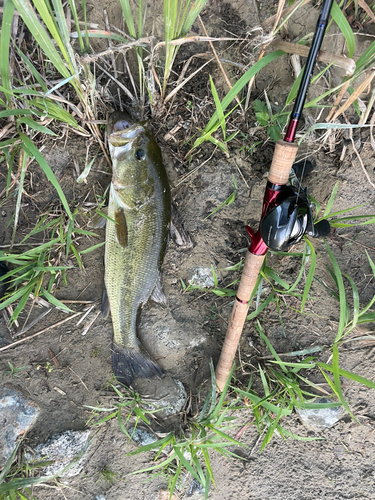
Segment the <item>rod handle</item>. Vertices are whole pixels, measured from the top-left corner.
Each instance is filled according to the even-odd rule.
[[[276,184],[282,185],[287,183],[289,178],[291,168],[294,162],[295,157],[298,150],[298,146],[294,143],[291,143],[281,140],[276,143],[276,144],[272,161],[268,177],[268,179],[271,183]]]
[[[215,374],[216,380],[216,384],[219,390],[223,391],[232,367],[241,335],[248,311],[248,303],[257,281],[260,270],[264,261],[265,255],[254,255],[248,251],[246,256],[241,278],[237,294],[228,326],[224,343],[216,369]]]

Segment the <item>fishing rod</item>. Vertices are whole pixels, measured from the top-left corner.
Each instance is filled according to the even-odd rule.
[[[218,390],[223,390],[231,371],[248,310],[250,298],[257,283],[259,274],[268,249],[286,251],[294,244],[300,241],[305,234],[314,237],[328,236],[331,227],[326,219],[314,225],[312,213],[312,206],[308,198],[307,189],[303,189],[293,168],[294,161],[298,148],[294,141],[297,128],[302,112],[313,69],[323,40],[333,0],[324,0],[294,106],[284,140],[280,140],[276,144],[264,196],[263,205],[259,226],[257,232],[246,225],[246,229],[251,238],[251,242],[245,260],[241,278],[220,357],[215,373]],[[291,173],[293,181],[291,185],[287,185]]]

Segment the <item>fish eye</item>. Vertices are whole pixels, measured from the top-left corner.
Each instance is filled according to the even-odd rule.
[[[138,161],[139,160],[144,160],[146,158],[146,154],[144,150],[142,149],[138,149],[135,154],[135,155]]]

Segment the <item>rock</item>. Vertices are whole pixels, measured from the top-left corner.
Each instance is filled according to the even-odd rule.
[[[106,500],[106,499],[103,495],[99,495],[97,496],[92,500]]]
[[[6,462],[11,455],[16,445],[17,439],[25,434],[37,419],[40,411],[38,406],[32,401],[27,398],[21,391],[10,385],[0,387],[0,469]]]
[[[130,434],[133,441],[140,446],[145,446],[153,443],[159,440],[161,438],[159,438],[154,434],[150,432],[140,428],[136,428],[136,429],[133,428],[128,430],[129,434]]]
[[[193,497],[194,495],[195,499],[197,496],[202,497],[200,496],[205,494],[205,490],[201,483],[195,478],[194,477],[190,484],[188,490],[186,494],[187,497]]]
[[[189,280],[189,284],[195,285],[198,286],[205,288],[213,288],[215,285],[213,277],[211,268],[196,268],[192,276]]]
[[[182,409],[186,401],[187,395],[183,385],[181,382],[169,376],[166,376],[160,379],[135,379],[132,384],[133,389],[140,394],[143,401],[143,407],[147,410],[155,411],[155,417],[159,419],[164,419],[176,414]]]
[[[303,423],[309,427],[320,430],[328,428],[333,426],[340,418],[343,412],[342,406],[337,407],[316,409],[311,409],[295,408],[300,417]],[[323,397],[315,400],[314,403],[332,403],[329,399]]]
[[[54,463],[42,468],[43,474],[48,475],[54,475],[62,477],[71,477],[79,474],[83,468],[86,461],[85,455],[71,467],[67,471],[62,472],[64,468],[68,466],[71,461],[79,454],[87,443],[89,437],[90,431],[74,431],[68,430],[53,435],[48,441],[35,447],[33,457],[29,454],[25,457],[29,460],[34,459],[54,460]]]

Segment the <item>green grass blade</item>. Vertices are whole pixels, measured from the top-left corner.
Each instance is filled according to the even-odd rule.
[[[34,77],[36,81],[40,84],[41,87],[44,92],[47,92],[48,88],[45,82],[35,67],[31,62],[23,53],[16,44],[15,46],[16,50],[17,50],[18,54],[31,73]]]
[[[24,292],[24,287],[13,294],[5,300],[2,300],[0,303],[0,310],[4,309],[6,307],[14,302],[23,296]]]
[[[28,126],[32,129],[42,133],[44,134],[56,136],[56,134],[48,128],[39,124],[29,117],[25,117],[21,118],[17,118],[17,124],[24,124]]]
[[[332,191],[331,195],[324,212],[323,217],[323,218],[329,216],[331,210],[338,190],[339,185],[339,181],[337,181]]]
[[[307,237],[305,240],[310,249],[310,257],[311,259],[310,266],[304,289],[303,294],[301,305],[301,313],[302,313],[307,300],[308,296],[312,283],[314,275],[316,264],[316,254],[313,246]]]
[[[133,19],[133,15],[130,6],[129,0],[120,0],[120,4],[123,12],[124,17],[130,36],[134,38],[137,38],[135,27]]]
[[[351,324],[351,328],[354,328],[358,322],[360,305],[359,302],[359,295],[357,287],[351,277],[345,274],[344,275],[348,280],[350,283],[352,287],[353,295],[353,319]]]
[[[344,14],[334,0],[331,10],[331,15],[333,19],[334,19],[340,30],[344,36],[347,44],[348,49],[348,53],[349,59],[353,57],[355,50],[355,40],[353,32]]]
[[[371,44],[358,59],[356,63],[356,72],[373,60],[375,53],[375,41],[371,43]]]
[[[254,318],[263,311],[274,298],[275,296],[275,292],[273,289],[271,293],[265,301],[254,311],[246,317],[246,321],[248,321]]]
[[[261,338],[263,339],[267,346],[269,350],[276,360],[281,363],[280,366],[286,374],[288,370],[282,365],[282,361],[278,355],[270,342],[263,332],[260,323],[258,319],[256,325],[256,327]]]
[[[196,0],[193,4],[190,10],[187,15],[182,28],[181,31],[181,35],[182,37],[186,35],[191,28],[195,20],[196,19],[207,2],[207,0]]]
[[[17,319],[20,313],[21,313],[25,306],[35,284],[36,284],[36,280],[33,280],[26,286],[22,288],[24,292],[12,315],[10,321],[12,325]]]
[[[62,51],[59,43],[59,47],[69,67],[71,73],[77,73],[77,68],[74,51],[73,50],[70,41],[70,36],[66,19],[61,0],[52,0],[52,2],[58,26],[56,26],[56,21],[51,26],[55,27],[59,36],[57,40],[56,37],[55,32],[50,31],[53,38],[58,44],[61,39],[61,44],[63,47]],[[72,4],[69,0],[69,3],[75,20],[77,15],[75,9],[74,0]],[[44,3],[46,3],[42,0],[39,0]],[[54,20],[51,15],[50,17]]]
[[[27,109],[10,109],[8,110],[0,111],[0,118],[2,118],[12,116],[23,115],[21,116],[28,115],[33,115],[34,111]],[[34,114],[38,114],[38,112],[37,112]]]
[[[30,157],[34,157],[39,164],[48,179],[55,188],[64,207],[69,218],[72,219],[72,214],[70,210],[69,205],[63,192],[53,172],[48,164],[44,158],[36,147],[28,137],[24,134],[20,132],[20,137],[23,142],[22,147]]]
[[[241,91],[250,80],[254,76],[263,68],[274,60],[281,56],[285,54],[285,52],[279,50],[268,54],[246,71],[242,76],[235,84],[232,88],[224,98],[221,103],[222,110],[225,111],[229,105]],[[208,131],[212,129],[219,120],[217,110],[215,112],[204,129],[203,133],[207,133]]]
[[[183,454],[178,448],[179,447],[173,447],[174,451],[178,458],[182,463],[182,464],[193,477],[199,482],[201,482],[201,480],[200,478],[189,462],[186,460]]]
[[[163,438],[150,444],[142,446],[137,449],[136,450],[129,453],[126,455],[130,456],[157,449],[163,445],[170,442],[173,437],[173,433],[172,432]]]
[[[92,246],[87,249],[80,251],[79,253],[82,255],[86,254],[95,250],[105,245],[105,242],[103,242]]]
[[[69,3],[71,11],[72,12],[77,31],[80,48],[81,54],[84,54],[85,50],[85,48],[81,32],[76,8],[75,1],[73,0],[69,0]],[[70,42],[69,33],[68,35],[68,39],[67,41],[70,47]]]
[[[217,92],[212,78],[210,74],[210,82],[212,95],[213,95],[216,108],[218,115],[219,120],[222,130],[224,142],[226,137],[225,130],[225,121],[223,109],[222,109],[220,100],[217,93]]]
[[[354,416],[351,412],[344,398],[341,387],[340,379],[339,362],[339,358],[338,349],[337,344],[333,345],[333,353],[332,364],[334,379],[335,387],[340,401],[350,415],[355,420]]]
[[[268,429],[262,442],[261,449],[260,447],[260,452],[262,452],[267,444],[269,443],[280,419],[283,415],[283,405],[286,401],[283,401],[280,406],[277,413],[276,418],[274,419],[272,424]]]
[[[3,86],[7,91],[11,91],[11,80],[9,62],[10,39],[11,35],[11,26],[14,12],[15,8],[11,0],[7,0],[4,5],[1,28],[0,45],[0,67],[1,81]],[[6,94],[7,101],[10,102],[9,94]]]
[[[52,101],[51,99],[47,98],[42,98],[38,97],[30,101],[30,105],[33,105],[38,108],[43,112],[47,113],[49,117],[52,117],[58,120],[68,124],[75,128],[77,128],[82,131],[84,131],[78,124],[74,117],[64,109],[60,106]]]
[[[40,46],[46,55],[51,61],[54,66],[65,79],[71,76],[71,75],[65,65],[63,60],[56,49],[43,25],[39,20],[35,12],[32,7],[31,3],[20,0],[12,0],[16,8],[29,30]],[[56,40],[59,44],[60,51],[61,49],[61,38],[57,31],[52,19],[46,7],[42,5],[42,0],[38,0],[35,4],[40,6],[42,12],[46,17],[43,21],[47,20],[46,25],[49,24],[54,34],[56,34]],[[66,50],[62,46],[62,52],[66,54]]]
[[[356,374],[339,368],[338,373],[342,376],[349,379],[357,382],[371,389],[375,389],[375,382],[372,381]],[[324,370],[328,371],[333,372],[333,367],[332,365],[324,364],[326,363],[317,362],[317,365]]]
[[[46,299],[53,305],[59,309],[64,311],[73,313],[74,311],[69,308],[64,304],[57,299],[51,294],[46,290],[43,290],[42,294],[43,294]]]
[[[262,273],[267,280],[267,276],[268,277],[273,280],[277,283],[283,288],[288,291],[290,290],[290,286],[286,281],[279,277],[277,273],[272,269],[266,266],[265,266],[263,271],[262,272]]]
[[[324,240],[326,245],[327,251],[331,260],[335,275],[339,292],[340,312],[338,331],[337,336],[336,334],[335,342],[338,342],[341,338],[343,334],[347,321],[348,315],[348,309],[343,281],[342,275],[336,259],[333,254],[326,241]]]

